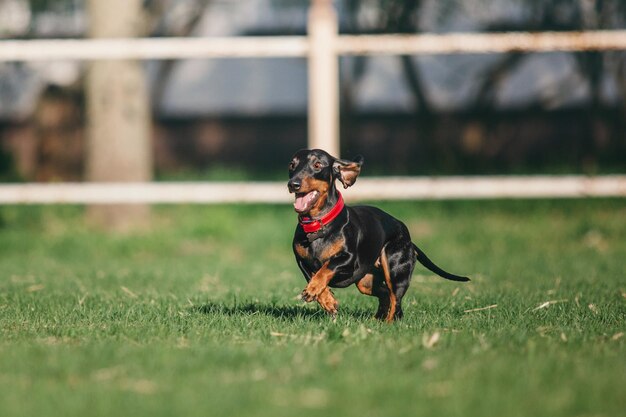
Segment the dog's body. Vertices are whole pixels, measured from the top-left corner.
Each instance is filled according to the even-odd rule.
[[[296,193],[295,209],[300,215],[300,221],[294,234],[293,247],[297,262],[308,283],[301,297],[308,302],[315,300],[329,313],[334,315],[337,311],[337,303],[329,287],[342,288],[355,284],[361,293],[377,297],[380,303],[375,318],[388,321],[401,318],[403,314],[401,304],[402,299],[408,288],[416,259],[432,271],[445,278],[457,281],[468,281],[468,278],[447,273],[435,265],[412,241],[407,227],[400,221],[378,208],[366,206],[344,207],[342,197],[335,187],[335,180],[340,180],[346,188],[355,182],[362,164],[362,157],[354,161],[338,160],[322,150],[301,150],[295,154],[290,165],[290,177],[288,185],[290,192]]]

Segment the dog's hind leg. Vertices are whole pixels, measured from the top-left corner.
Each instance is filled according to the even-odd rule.
[[[413,246],[410,240],[402,239],[398,239],[388,243],[381,252],[381,265],[383,272],[385,284],[388,290],[389,302],[389,307],[384,320],[390,322],[393,320],[402,318],[403,312],[401,302],[409,286],[416,259],[413,250]]]

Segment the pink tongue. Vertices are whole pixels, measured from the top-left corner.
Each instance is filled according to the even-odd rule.
[[[313,202],[317,194],[317,192],[316,191],[312,191],[302,196],[297,196],[295,200],[294,205],[295,210],[299,212],[303,212],[307,211],[310,207],[312,200]]]
[[[306,205],[305,201],[306,195],[301,197],[296,197],[294,204],[294,207],[296,211],[302,211],[304,210]]]

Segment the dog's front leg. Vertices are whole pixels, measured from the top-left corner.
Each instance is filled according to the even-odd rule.
[[[306,287],[303,291],[301,296],[304,301],[309,302],[316,300],[323,291],[327,288],[328,284],[335,274],[335,271],[329,268],[329,261],[327,261],[311,278]]]
[[[331,280],[339,273],[346,274],[347,270],[353,261],[353,257],[345,252],[343,252],[334,256],[325,262],[324,262],[322,266],[310,279],[307,286],[302,293],[301,298],[308,302],[316,300],[328,286]]]

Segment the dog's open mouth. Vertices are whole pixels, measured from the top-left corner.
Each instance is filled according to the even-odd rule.
[[[309,211],[313,206],[316,202],[319,197],[320,193],[317,191],[312,191],[307,193],[296,193],[295,197],[294,207],[296,212],[301,213],[305,213]]]

